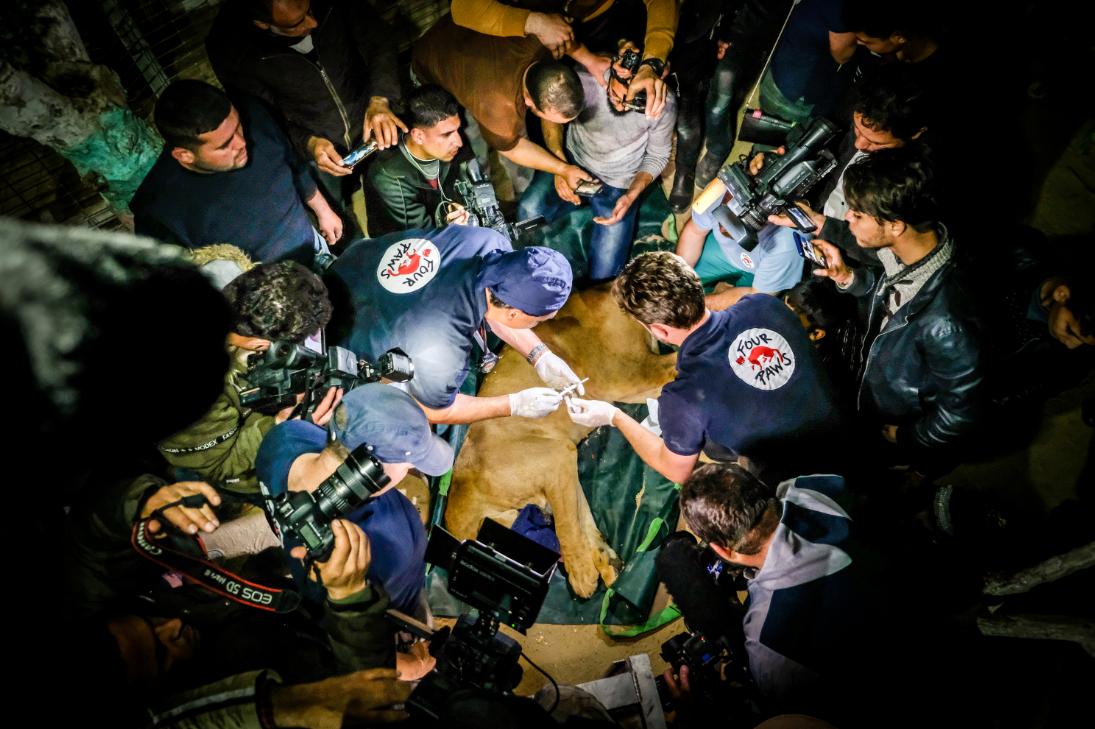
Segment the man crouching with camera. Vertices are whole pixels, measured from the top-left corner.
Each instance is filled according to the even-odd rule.
[[[178,476],[204,479],[234,491],[253,493],[259,491],[254,471],[255,457],[262,439],[271,428],[290,417],[294,408],[288,407],[272,415],[257,412],[241,404],[241,392],[247,388],[248,358],[255,353],[267,351],[273,341],[303,342],[327,324],[332,310],[326,288],[320,279],[300,264],[285,261],[253,266],[230,281],[222,290],[231,308],[234,323],[227,344],[231,361],[224,383],[224,390],[204,416],[192,425],[160,442],[158,448],[169,464],[182,471]],[[331,389],[310,416],[313,422],[323,425],[328,421],[340,394]],[[249,263],[241,251],[235,262],[245,268]]]
[[[368,578],[387,592],[393,607],[405,613],[426,616],[419,599],[425,572],[426,533],[416,507],[395,487],[413,468],[428,476],[441,476],[451,468],[454,453],[448,444],[432,434],[423,411],[409,395],[390,385],[372,383],[358,386],[343,398],[326,430],[308,421],[291,420],[269,431],[258,453],[256,468],[265,493],[280,501],[278,520],[288,548],[315,538],[333,514],[352,522],[343,526],[361,529],[370,553]]]
[[[704,550],[690,538],[675,540],[658,561],[659,572],[695,634],[709,625],[721,626],[726,616],[742,609],[726,589],[712,590],[712,579],[724,587],[735,569],[741,572],[747,593],[741,620],[744,636],[744,656],[731,654],[731,660],[745,660],[763,714],[803,712],[847,726],[855,725],[854,716],[866,708],[867,699],[848,700],[847,687],[856,686],[856,695],[871,682],[871,672],[884,673],[874,656],[883,638],[872,626],[879,625],[881,579],[851,536],[851,519],[835,499],[843,492],[843,478],[832,475],[801,476],[770,487],[737,463],[710,463],[697,468],[681,488],[680,507],[687,526],[711,551]],[[711,644],[722,636],[704,635]],[[680,685],[670,685],[679,698]],[[679,679],[689,679],[683,670]]]

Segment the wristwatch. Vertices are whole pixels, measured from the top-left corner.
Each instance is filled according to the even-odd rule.
[[[665,62],[655,57],[649,57],[640,62],[639,67],[645,66],[649,66],[652,70],[657,78],[661,78],[665,69]]]
[[[534,364],[538,356],[543,352],[547,351],[547,345],[541,342],[541,343],[537,345],[526,355],[526,359],[530,364]]]

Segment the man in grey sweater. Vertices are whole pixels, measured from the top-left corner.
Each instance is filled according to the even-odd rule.
[[[599,281],[615,278],[627,260],[633,238],[638,206],[634,204],[645,189],[663,170],[669,159],[677,109],[676,96],[668,94],[664,112],[656,119],[647,118],[639,104],[636,112],[625,103],[631,73],[619,63],[626,51],[641,52],[632,41],[621,41],[617,55],[601,80],[581,68],[576,69],[584,91],[583,111],[567,125],[564,149],[564,126],[542,119],[545,147],[556,156],[587,170],[603,184],[599,191],[587,196],[594,214],[594,225],[589,246],[589,279]],[[581,203],[580,191],[571,187],[565,177],[538,172],[520,200],[518,214],[519,220],[541,215],[550,221],[568,213]]]

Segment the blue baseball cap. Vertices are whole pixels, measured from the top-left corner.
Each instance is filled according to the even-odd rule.
[[[574,275],[570,263],[560,252],[542,246],[533,246],[510,252],[493,252],[485,257],[479,276],[480,285],[491,289],[498,298],[506,304],[532,316],[545,316],[562,308],[570,294]]]
[[[357,387],[345,394],[329,423],[329,429],[336,439],[352,450],[364,443],[379,461],[389,463],[410,463],[421,472],[430,476],[441,476],[451,468],[455,454],[449,444],[432,433],[425,414],[411,396],[394,386],[377,383],[371,383]]]

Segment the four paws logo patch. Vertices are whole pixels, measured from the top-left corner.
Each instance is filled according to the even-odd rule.
[[[382,287],[391,293],[404,294],[419,290],[429,283],[436,275],[441,263],[441,255],[439,249],[429,240],[418,238],[409,238],[397,242],[388,247],[382,256],[377,271],[377,278]]]
[[[795,364],[795,357],[788,342],[779,334],[767,328],[753,328],[741,332],[730,346],[728,353],[729,364],[735,375],[748,384],[762,390],[775,390],[786,384],[794,372]]]

